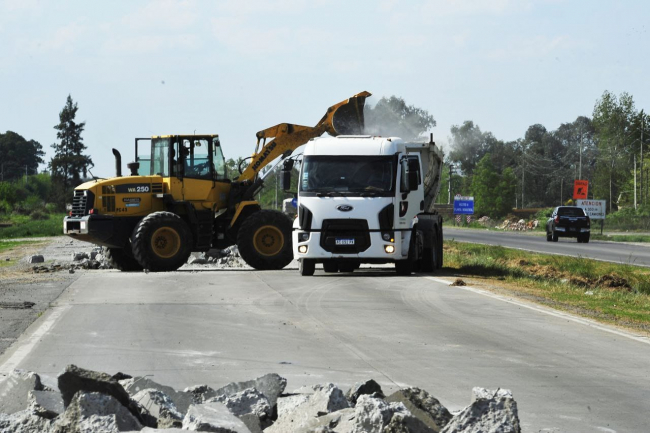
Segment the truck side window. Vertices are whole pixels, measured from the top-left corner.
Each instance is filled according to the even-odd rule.
[[[409,171],[413,172],[413,171],[417,172],[418,185],[421,185],[422,183],[420,170],[419,159],[417,156],[408,156]]]

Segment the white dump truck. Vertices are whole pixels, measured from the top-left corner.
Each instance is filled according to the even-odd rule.
[[[363,263],[394,263],[397,274],[407,275],[414,271],[431,272],[442,267],[443,235],[442,218],[434,209],[434,203],[439,191],[442,168],[442,153],[432,140],[422,143],[406,142],[399,138],[356,135],[314,138],[305,145],[298,183],[298,215],[292,228],[294,257],[300,261],[300,275],[314,275],[316,263],[321,263],[325,272],[352,272]]]

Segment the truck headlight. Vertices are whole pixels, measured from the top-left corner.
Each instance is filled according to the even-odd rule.
[[[306,245],[300,245],[298,248],[298,252],[304,254],[307,252],[308,248]]]
[[[298,234],[298,238],[299,242],[305,242],[309,240],[310,234],[309,232],[301,232]]]
[[[395,252],[395,246],[391,245],[385,245],[384,248],[386,253],[391,254]]]
[[[394,236],[393,232],[382,232],[382,234],[381,235],[383,240],[387,242],[394,242]]]

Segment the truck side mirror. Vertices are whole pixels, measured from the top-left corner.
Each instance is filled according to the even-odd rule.
[[[294,160],[288,159],[283,162],[282,175],[282,188],[285,192],[291,190],[291,173],[293,169]]]
[[[410,172],[408,161],[409,160],[405,157],[400,160],[401,175],[400,186],[400,192],[407,193],[411,191]]]

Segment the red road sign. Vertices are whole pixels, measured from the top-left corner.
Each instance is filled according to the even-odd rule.
[[[573,198],[576,199],[587,199],[588,188],[589,182],[586,180],[574,180],[574,191]]]

